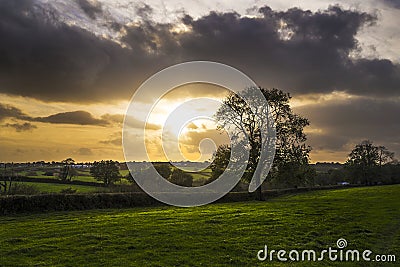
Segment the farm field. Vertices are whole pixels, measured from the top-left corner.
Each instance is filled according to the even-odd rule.
[[[93,186],[73,185],[66,184],[46,183],[45,183],[23,182],[23,184],[31,186],[33,186],[37,189],[42,193],[59,193],[62,191],[61,190],[70,188],[77,191],[75,192],[77,193],[84,193],[97,192],[105,189]]]
[[[99,189],[99,187],[92,186],[74,185],[66,184],[66,185],[55,183],[49,183],[19,182],[28,185],[33,185],[36,189],[42,193],[55,193],[59,192],[64,189],[68,188],[77,189],[77,193],[86,193],[102,191],[106,191],[106,189]],[[25,176],[31,178],[42,178],[58,180],[58,177],[53,175],[46,175],[46,172],[57,170],[57,168],[35,168],[35,170],[20,171],[17,173],[21,176]],[[190,173],[193,177],[193,186],[200,186],[204,184],[211,176],[211,170],[209,168],[203,171]],[[74,176],[72,180],[75,181],[89,182],[93,182],[101,184],[101,181],[96,180],[95,178],[91,176],[89,169],[78,169],[77,172],[77,176]],[[122,178],[120,181],[116,182],[116,185],[127,184],[131,184],[126,178]],[[129,170],[119,170],[121,177],[125,177],[129,174]]]
[[[96,182],[100,183],[100,181],[98,181],[91,176],[90,173],[89,169],[84,169],[82,170],[78,170],[77,172],[77,176],[74,176],[72,180],[78,181],[91,182]],[[49,176],[50,175],[45,175],[46,171],[44,170],[39,170],[41,171],[36,171],[20,172],[20,175],[25,176],[32,178],[49,178],[58,179],[58,177],[53,175]],[[121,176],[125,176],[128,172],[124,170],[120,170]],[[59,170],[57,169],[56,169],[54,170]]]
[[[177,266],[291,266],[287,263],[273,262],[261,262],[257,260],[257,252],[267,246],[271,249],[299,250],[310,249],[320,251],[329,247],[336,247],[336,241],[340,238],[347,239],[349,249],[369,250],[379,254],[393,254],[400,258],[400,185],[354,188],[325,191],[318,191],[281,197],[264,202],[248,202],[216,204],[192,208],[160,207],[134,208],[122,210],[98,210],[75,212],[63,212],[0,217],[2,228],[0,232],[0,265],[9,266]],[[396,266],[392,263],[378,265],[372,262],[347,263],[329,262],[300,262],[294,266]]]

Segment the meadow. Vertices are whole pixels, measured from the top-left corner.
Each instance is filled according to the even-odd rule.
[[[59,184],[53,183],[45,183],[25,182],[18,182],[21,184],[32,186],[42,193],[59,193],[66,189],[76,190],[77,193],[85,193],[98,192],[102,190],[105,191],[105,189],[100,189],[97,187],[92,186],[74,185]]]
[[[340,238],[345,238],[348,243],[348,249],[370,250],[379,254],[392,254],[397,256],[397,264],[400,259],[400,185],[351,188],[336,190],[316,191],[274,198],[264,202],[248,202],[213,204],[200,207],[180,208],[167,206],[113,210],[98,210],[17,215],[0,217],[1,228],[0,235],[0,265],[9,266],[211,266],[379,266],[395,266],[395,262],[379,265],[375,262],[307,262],[293,263],[273,261],[260,262],[257,258],[257,252],[267,245],[271,249],[299,250],[310,249],[320,251],[329,247],[336,247],[336,241]]]
[[[34,187],[35,190],[41,193],[59,193],[66,189],[70,188],[78,193],[105,192],[109,190],[106,188],[101,188],[93,186],[77,185],[69,184],[34,182],[26,182],[22,181],[21,183]],[[20,176],[24,176],[30,178],[42,178],[54,180],[56,182],[59,178],[53,175],[46,175],[46,172],[51,171],[58,170],[58,169],[42,167],[40,168],[36,168],[32,170],[27,170],[16,172]],[[90,169],[88,168],[77,170],[77,175],[73,177],[72,181],[88,182],[102,184],[101,181],[97,181],[90,173]],[[190,173],[193,177],[193,186],[200,186],[206,183],[206,182],[211,176],[211,170],[209,168],[203,171]],[[125,178],[129,173],[129,170],[120,170],[121,180],[114,183],[117,185],[126,185],[131,183]]]

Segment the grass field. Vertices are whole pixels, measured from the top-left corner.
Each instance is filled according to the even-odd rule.
[[[40,192],[45,193],[60,193],[61,190],[69,188],[76,190],[77,193],[85,193],[101,191],[99,187],[90,186],[76,185],[63,184],[49,183],[41,183],[27,182],[23,182],[23,184],[27,185],[31,185],[38,189]]]
[[[161,207],[135,208],[123,210],[101,210],[74,212],[64,212],[0,217],[1,228],[0,237],[0,265],[9,266],[200,266],[289,266],[294,263],[279,263],[275,258],[275,262],[258,262],[256,254],[265,244],[271,249],[299,250],[310,249],[320,251],[329,247],[336,247],[336,241],[340,238],[345,238],[348,243],[347,249],[371,250],[379,254],[395,254],[398,265],[400,254],[400,186],[381,186],[313,192],[276,198],[265,202],[251,202],[216,204],[192,208]],[[379,265],[365,262],[354,263],[322,262],[318,263],[302,262],[294,266],[396,266],[392,264]]]
[[[211,170],[209,168],[205,170],[200,172],[190,173],[193,177],[193,186],[199,186],[204,185],[207,180],[211,177]],[[89,169],[77,170],[78,175],[71,180],[76,181],[91,182],[102,183],[90,175]],[[62,189],[70,187],[69,185],[63,186],[59,184],[56,184],[52,187],[50,183],[45,184],[45,185],[37,183],[30,183],[35,185],[41,192],[58,192]],[[46,176],[44,171],[30,171],[30,173],[36,175],[27,175],[27,177],[32,178],[44,178],[57,180],[59,178],[55,176]],[[98,191],[98,187],[82,186],[78,188],[78,192],[84,193],[85,192],[89,192]],[[120,170],[121,177],[128,176],[129,170]],[[124,178],[122,178],[121,181],[116,182],[116,184],[131,184]],[[26,172],[20,172],[19,174],[24,176],[28,173]]]

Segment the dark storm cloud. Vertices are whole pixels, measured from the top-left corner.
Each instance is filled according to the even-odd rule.
[[[80,7],[85,13],[89,17],[92,19],[96,19],[96,15],[102,13],[102,8],[101,3],[100,3],[96,1],[80,0],[75,0]]]
[[[346,149],[346,145],[348,145],[352,140],[345,136],[329,133],[308,133],[307,136],[308,140],[307,143],[312,147],[313,151],[342,151]]]
[[[31,117],[27,115],[19,109],[10,105],[7,105],[0,103],[0,122],[4,121],[6,119],[12,119],[13,121],[18,120],[31,120]],[[28,122],[24,122],[26,123],[8,123],[1,125],[0,126],[1,127],[6,127],[15,129],[18,132],[29,131],[34,129],[38,127]]]
[[[104,114],[99,118],[95,118],[91,113],[84,111],[75,111],[58,113],[43,117],[33,117],[26,114],[19,109],[10,105],[0,104],[0,122],[6,119],[19,120],[33,122],[37,122],[57,124],[64,124],[87,125],[91,125],[104,126],[114,124],[121,124],[123,119],[123,115],[117,114]],[[9,127],[13,127],[17,129],[19,124],[6,124],[5,126]],[[24,125],[28,127],[27,123],[22,125]]]
[[[25,119],[30,117],[28,116],[19,109],[10,105],[7,105],[0,103],[0,122],[7,118]]]
[[[343,102],[333,102],[320,105],[308,105],[296,108],[295,111],[305,116],[310,119],[312,128],[322,129],[322,133],[312,133],[308,134],[311,145],[316,149],[341,150],[346,144],[354,142],[360,142],[361,140],[368,139],[384,144],[389,148],[396,151],[400,155],[400,122],[398,114],[400,114],[400,102],[392,100],[382,100],[361,98],[359,99],[347,100]]]
[[[42,117],[32,118],[32,120],[40,122],[59,124],[67,124],[88,125],[95,125],[104,126],[108,124],[109,122],[105,120],[101,119],[96,119],[91,113],[84,111],[75,111],[71,112],[67,112],[59,113],[45,117]]]
[[[144,64],[140,65],[144,53],[133,54],[127,49],[122,49],[120,45],[108,40],[98,37],[93,34],[74,26],[69,26],[54,19],[50,20],[29,0],[14,1],[0,0],[0,88],[0,92],[13,95],[22,95],[48,101],[79,102],[94,102],[109,99],[116,99],[127,98],[131,95],[133,86],[137,83],[139,71],[133,72],[135,68],[141,69]]]
[[[359,48],[355,36],[360,29],[375,22],[376,18],[370,14],[333,7],[325,11],[311,12],[295,8],[282,12],[274,11],[267,7],[260,9],[261,18],[242,17],[236,13],[214,13],[195,19],[186,15],[182,20],[191,30],[187,32],[173,32],[174,25],[151,22],[151,7],[144,5],[138,8],[143,19],[142,23],[123,27],[126,33],[121,40],[127,47],[97,36],[76,26],[70,26],[58,21],[56,15],[50,18],[34,8],[31,0],[12,1],[0,0],[0,81],[0,92],[8,94],[28,96],[47,101],[80,102],[93,102],[129,99],[136,87],[153,73],[175,63],[191,60],[210,60],[230,64],[242,70],[252,77],[259,85],[266,87],[275,87],[298,94],[341,90],[360,95],[388,96],[399,95],[400,81],[400,66],[386,59],[350,59],[349,53]]]
[[[180,39],[181,46],[187,56],[198,54],[197,58],[212,59],[227,62],[243,70],[262,86],[275,87],[295,93],[330,92],[334,90],[345,90],[353,94],[388,95],[398,95],[400,86],[400,67],[387,60],[369,60],[365,59],[353,60],[349,57],[349,53],[359,48],[355,37],[358,31],[364,26],[375,22],[375,17],[365,13],[343,10],[338,7],[332,7],[327,11],[314,13],[297,9],[291,9],[285,12],[276,12],[265,6],[261,11],[264,18],[240,18],[237,14],[231,13],[220,14],[214,13],[196,20],[186,17],[185,22],[193,28],[192,32],[183,35]]]
[[[13,128],[18,132],[30,131],[37,128],[38,127],[30,123],[26,122],[24,123],[8,123],[4,125],[1,125],[4,127],[8,127]]]

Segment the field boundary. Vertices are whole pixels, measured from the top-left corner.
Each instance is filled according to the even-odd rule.
[[[36,178],[21,176],[19,176],[15,178],[14,177],[13,182],[26,182],[45,183],[63,184],[70,185],[79,185],[90,186],[103,187],[105,186],[101,183],[75,180],[69,181],[63,181],[58,179],[52,178]],[[0,181],[9,181],[7,180],[9,179],[0,177]]]
[[[126,208],[165,205],[142,192],[131,192],[129,193],[96,193],[74,194],[63,194],[57,193],[53,194],[25,195],[0,196],[0,215],[37,212],[63,211],[82,210],[116,208]],[[322,190],[339,189],[353,187],[358,187],[358,185],[353,185],[341,186],[338,185],[334,186],[330,186],[307,188],[298,188],[271,190],[263,191],[263,195],[266,200],[283,195],[307,192],[311,191]],[[255,199],[255,193],[243,192],[231,192],[215,202],[219,203],[234,202],[251,201]]]

